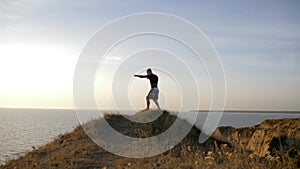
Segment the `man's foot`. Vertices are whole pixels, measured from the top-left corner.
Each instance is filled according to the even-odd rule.
[[[148,108],[145,109],[140,111],[143,112],[148,111],[150,109]]]

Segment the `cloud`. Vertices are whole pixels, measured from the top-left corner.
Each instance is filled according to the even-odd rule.
[[[3,0],[1,1],[0,10],[0,14],[1,18],[8,18],[6,19],[18,18],[20,17],[31,9],[35,7],[39,4],[41,3],[41,1],[35,0],[25,0],[27,1],[19,0]]]
[[[20,23],[20,22],[24,22],[24,18],[31,14],[34,9],[40,6],[43,2],[44,1],[32,0],[25,0],[27,1],[19,0],[2,0],[0,6],[0,23],[1,27],[0,28],[0,37],[11,36],[6,34],[8,34],[15,30],[18,26],[16,25]]]

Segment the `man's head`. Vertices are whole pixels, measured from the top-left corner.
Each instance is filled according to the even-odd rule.
[[[149,67],[147,70],[147,75],[153,74],[152,73],[152,71]]]

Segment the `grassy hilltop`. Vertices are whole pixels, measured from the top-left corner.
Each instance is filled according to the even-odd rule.
[[[300,119],[280,119],[278,120],[266,120],[262,124],[245,128],[219,127],[211,137],[203,144],[198,144],[198,138],[201,131],[193,125],[187,136],[177,145],[165,153],[151,157],[138,159],[134,158],[127,158],[115,155],[104,150],[95,144],[87,135],[81,126],[76,127],[72,132],[61,135],[51,142],[25,154],[17,159],[12,159],[0,167],[4,169],[13,168],[20,168],[24,169],[31,168],[99,168],[103,169],[116,168],[139,168],[137,169],[159,168],[257,168],[261,169],[266,168],[300,168]],[[121,115],[107,115],[102,119],[97,119],[89,122],[83,126],[87,129],[102,125],[104,119],[110,124],[113,128],[123,134],[131,137],[142,138],[154,136],[166,131],[175,121],[177,117],[169,114],[165,110],[162,115],[155,120],[149,123],[136,123],[129,120]],[[158,112],[152,111],[144,113],[139,113],[132,117],[146,119]],[[188,127],[189,123],[187,121],[179,119],[182,127]]]

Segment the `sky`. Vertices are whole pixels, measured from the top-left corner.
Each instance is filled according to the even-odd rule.
[[[139,12],[162,12],[178,16],[187,20],[197,26],[211,41],[218,53],[224,68],[227,84],[225,109],[248,110],[300,110],[300,11],[300,2],[296,0],[279,1],[263,0],[248,1],[244,0],[212,1],[145,1],[141,0],[125,1],[108,0],[104,1],[90,0],[86,1],[70,0],[0,0],[0,75],[1,79],[0,88],[0,107],[33,108],[73,108],[73,77],[77,60],[86,43],[92,35],[107,23],[124,16]],[[95,80],[95,97],[101,108],[110,109],[113,105],[110,98],[114,93],[106,87],[113,86],[107,80],[111,75],[114,62],[119,56],[144,47],[162,47],[175,50],[181,49],[178,44],[158,37],[145,36],[145,37],[129,40],[110,54],[110,60],[106,61],[105,71]],[[163,70],[177,71],[180,66],[174,61],[162,68],[152,64],[160,78],[161,104],[168,109],[177,109],[180,103],[180,94],[176,80],[180,82],[190,82],[185,74],[178,72],[175,80]],[[128,91],[123,93],[127,96],[133,108],[138,109],[145,106],[144,98],[150,88],[147,80],[129,78]],[[200,99],[201,109],[208,109],[211,102],[211,96],[208,77],[202,65],[198,65],[202,71],[196,81],[200,83]],[[127,66],[143,63],[142,57],[150,57],[146,51],[128,61]],[[190,95],[190,100],[197,100],[193,94],[193,90],[182,91]],[[181,103],[192,109],[196,109],[188,100]],[[128,78],[125,69],[116,76]],[[130,71],[143,74],[145,70],[139,69]],[[157,56],[167,54],[157,50]],[[182,54],[181,57],[188,60],[187,55]],[[113,99],[121,101],[117,94]],[[111,82],[118,88],[118,82]],[[125,106],[120,105],[124,110],[129,108]]]

